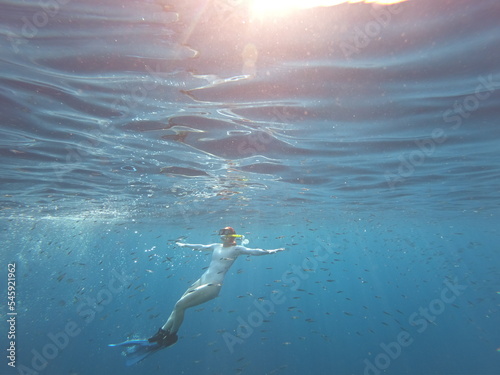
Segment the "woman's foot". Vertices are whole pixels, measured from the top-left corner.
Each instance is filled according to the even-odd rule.
[[[147,340],[151,343],[157,342],[160,346],[164,347],[167,347],[172,345],[177,342],[178,338],[177,334],[160,328],[156,334],[152,337]]]

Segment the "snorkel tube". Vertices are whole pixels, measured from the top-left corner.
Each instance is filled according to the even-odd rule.
[[[244,235],[232,234],[234,235],[227,235],[230,237],[237,238],[241,240],[242,245],[245,245],[249,243],[249,241],[250,240],[246,239]]]

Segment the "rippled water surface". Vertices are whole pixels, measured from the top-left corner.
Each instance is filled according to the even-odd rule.
[[[290,10],[263,15],[251,11],[251,1],[138,1],[4,0],[0,2],[0,138],[2,266],[16,261],[19,290],[18,363],[44,374],[186,373],[199,374],[498,374],[500,369],[498,220],[500,201],[499,109],[500,105],[500,2],[411,0],[388,6],[361,3]],[[183,253],[172,244],[178,238],[205,243],[217,241],[214,232],[227,224],[246,234],[254,247],[287,247],[285,254],[239,262],[219,298],[188,316],[183,337],[173,349],[131,369],[124,367],[118,353],[105,346],[134,335],[147,336],[164,322],[173,303],[207,263],[207,257]],[[88,302],[97,319],[81,321],[82,301],[105,289],[114,269],[134,276],[103,310]],[[278,291],[285,293],[286,301],[252,328],[252,332],[231,347],[222,332],[236,332],[256,308],[257,301],[268,300]],[[38,370],[33,360],[65,322],[76,320],[83,331]],[[403,331],[409,335],[408,346],[391,346]],[[24,374],[2,362],[2,373]],[[323,258],[314,250],[329,248]],[[450,289],[450,285],[465,285],[464,289]],[[418,309],[430,309],[432,317]]]

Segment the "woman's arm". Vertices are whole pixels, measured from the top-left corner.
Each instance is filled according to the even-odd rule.
[[[180,247],[186,247],[190,248],[194,250],[207,251],[213,250],[214,246],[218,244],[211,244],[207,245],[199,244],[190,244],[177,242],[176,245],[178,245]]]
[[[238,250],[239,250],[241,255],[252,255],[256,256],[272,254],[281,251],[285,250],[284,248],[280,248],[271,250],[258,249],[253,249],[247,248],[243,246],[238,246]]]

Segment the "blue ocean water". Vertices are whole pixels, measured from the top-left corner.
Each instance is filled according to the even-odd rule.
[[[500,280],[499,263],[500,165],[498,117],[500,113],[500,2],[412,0],[388,6],[360,3],[290,10],[265,15],[252,14],[250,1],[84,0],[0,1],[0,95],[1,241],[4,249],[0,252],[2,375],[173,374],[410,374],[500,374]],[[177,299],[208,265],[210,254],[178,248],[175,241],[206,244],[219,241],[217,231],[228,224],[247,237],[250,247],[270,249],[284,247],[287,251],[265,257],[241,257],[233,266],[217,299],[188,310],[177,344],[132,367],[126,367],[118,349],[106,346],[130,338],[148,338],[164,323]]]

